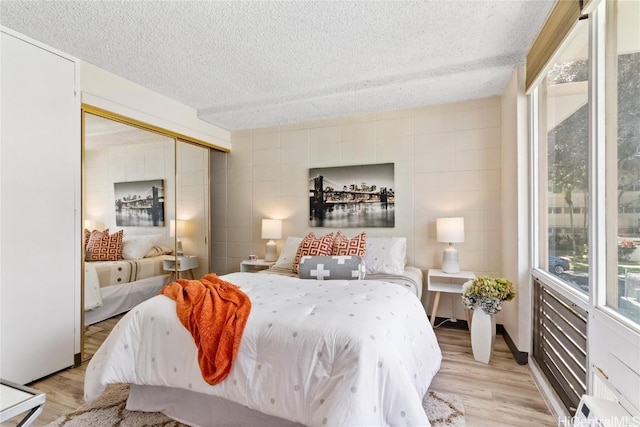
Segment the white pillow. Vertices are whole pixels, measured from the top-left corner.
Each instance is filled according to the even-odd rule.
[[[296,256],[297,250],[301,243],[303,239],[302,237],[295,237],[289,236],[284,244],[281,252],[274,266],[275,268],[279,268],[293,270],[293,262]]]
[[[122,254],[123,259],[132,260],[142,259],[151,249],[161,237],[158,233],[153,235],[142,235],[124,236]]]
[[[366,269],[366,274],[402,274],[404,270],[406,255],[406,237],[367,237],[367,249],[364,258]]]

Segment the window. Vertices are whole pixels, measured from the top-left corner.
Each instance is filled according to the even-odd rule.
[[[545,68],[532,98],[537,111],[534,117],[537,134],[534,142],[538,152],[537,194],[538,230],[536,246],[539,254],[539,268],[551,272],[554,284],[575,292],[577,299],[593,307],[606,307],[622,321],[640,326],[640,72],[640,28],[637,24],[640,14],[640,1],[604,1],[597,7],[605,13],[598,13],[592,26],[593,53],[597,61],[590,60],[590,17],[577,22]]]
[[[640,324],[640,202],[640,86],[640,31],[637,20],[640,16],[640,1],[607,2],[607,48],[605,52],[606,58],[606,107],[605,138],[607,150],[606,181],[608,191],[617,196],[607,204],[607,255],[613,261],[607,263],[607,276],[606,305],[632,321]]]
[[[619,352],[627,366],[636,366],[640,327],[640,84],[640,2],[623,0],[594,0],[585,8],[587,16],[566,14],[563,8],[576,7],[574,2],[557,2],[552,14],[555,20],[548,33],[555,33],[561,22],[571,22],[566,38],[552,48],[540,75],[530,75],[533,88],[531,92],[532,143],[536,154],[533,160],[534,248],[538,256],[534,271],[534,358],[552,387],[571,413],[575,408],[582,393],[610,393],[614,388],[627,398],[637,399],[637,394],[626,393],[619,387],[627,381],[619,378],[600,391],[594,382],[600,371],[615,370],[611,356],[614,350],[599,351],[600,344],[611,345],[623,336],[629,347]],[[615,329],[615,339],[603,339]]]
[[[579,22],[549,68],[540,88],[539,134],[540,138],[540,161],[543,165],[540,178],[546,181],[545,185],[540,184],[539,189],[546,189],[539,196],[541,212],[550,212],[555,215],[544,215],[541,222],[547,230],[540,229],[540,235],[548,236],[546,242],[540,241],[542,267],[555,274],[562,282],[584,293],[588,293],[588,276],[589,272],[587,232],[589,217],[584,206],[588,206],[589,173],[588,169],[589,119],[588,78],[588,26],[586,20]],[[564,268],[557,268],[560,262]]]

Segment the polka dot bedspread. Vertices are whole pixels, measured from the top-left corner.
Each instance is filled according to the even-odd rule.
[[[294,277],[245,273],[233,273],[221,277],[239,286],[252,300],[252,308],[235,361],[228,378],[212,387],[202,379],[197,360],[197,349],[189,332],[182,325],[175,314],[175,302],[164,296],[157,296],[135,307],[121,319],[90,362],[85,376],[85,398],[89,403],[100,396],[109,383],[127,383],[178,388],[225,398],[261,412],[311,426],[392,425],[430,425],[421,402],[441,362],[441,352],[420,301],[410,290],[396,284],[372,280],[305,280]]]

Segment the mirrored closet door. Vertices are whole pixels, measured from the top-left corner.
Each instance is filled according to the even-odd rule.
[[[208,271],[208,234],[209,230],[208,191],[209,173],[207,160],[209,149],[145,127],[141,124],[89,112],[85,110],[83,114],[83,206],[85,255],[83,262],[84,317],[83,360],[91,357],[122,314],[138,304],[156,295],[165,284],[176,278],[199,278]]]

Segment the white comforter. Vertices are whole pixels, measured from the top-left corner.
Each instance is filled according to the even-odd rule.
[[[85,399],[90,402],[99,397],[108,383],[129,383],[179,388],[222,397],[262,412],[312,426],[330,425],[337,426],[430,425],[421,401],[440,366],[441,352],[420,301],[407,289],[394,284],[369,280],[353,281],[321,281],[246,273],[234,273],[222,277],[239,286],[252,300],[252,309],[233,368],[226,380],[212,387],[202,379],[197,360],[197,350],[189,333],[175,315],[175,302],[164,296],[157,296],[135,307],[121,320],[90,362],[85,376]]]

